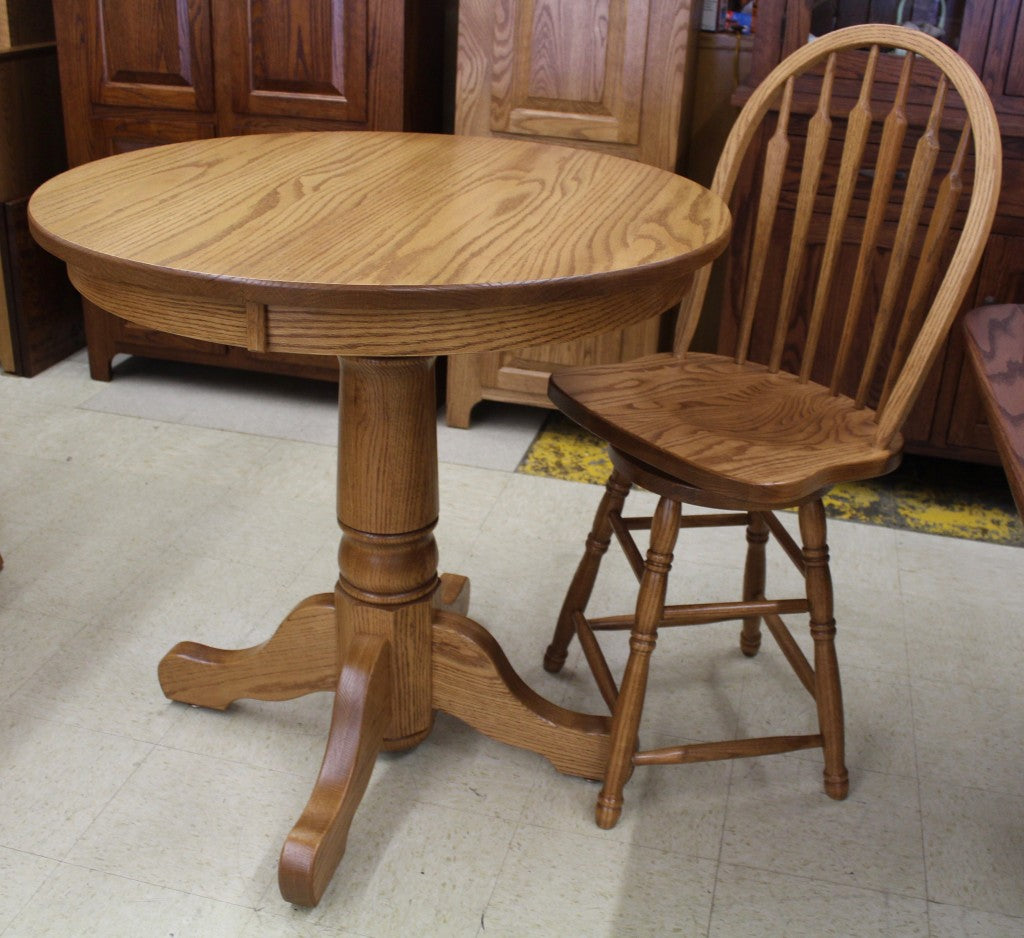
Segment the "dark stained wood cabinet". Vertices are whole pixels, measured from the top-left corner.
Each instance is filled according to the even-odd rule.
[[[981,76],[991,96],[999,118],[1004,150],[1004,176],[999,211],[985,256],[962,312],[983,304],[1024,302],[1024,0],[949,0],[945,27],[948,39]],[[954,458],[995,463],[997,456],[972,373],[964,357],[962,330],[957,323],[905,428],[908,450]],[[844,26],[867,19],[893,22],[899,4],[879,0],[784,0],[760,5],[748,92],[781,60],[818,29]],[[739,314],[729,302],[728,273],[719,331],[720,349],[728,348],[735,334]],[[855,101],[860,75],[850,74],[837,79],[836,116],[846,112]],[[828,186],[838,169],[843,123],[838,120],[821,185]],[[855,198],[853,214],[864,211],[870,182],[867,178]],[[816,237],[823,242],[825,219],[814,219],[811,236],[811,267]],[[896,82],[900,63],[895,59],[880,63]],[[746,210],[741,189],[735,210],[739,230]],[[919,16],[930,17],[929,3],[923,2]],[[827,369],[833,363],[824,356],[819,367]],[[768,292],[781,286],[767,283]],[[834,295],[843,297],[841,286]],[[796,111],[801,110],[798,92]],[[742,252],[737,267],[743,267]]]
[[[80,303],[61,262],[35,244],[28,231],[27,202],[34,188],[66,168],[56,51],[53,39],[53,22],[48,5],[30,0],[0,0],[0,366],[5,372],[30,377],[78,350],[84,341]]]
[[[445,0],[54,0],[68,156],[72,165],[139,148],[206,137],[299,130],[442,130]],[[84,308],[92,377],[109,381],[113,356],[119,352],[329,378],[338,374],[331,359],[262,354],[179,338],[131,326],[85,301]]]

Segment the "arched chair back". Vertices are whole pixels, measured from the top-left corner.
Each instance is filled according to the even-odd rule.
[[[752,360],[811,379],[878,411],[878,445],[887,446],[904,422],[968,290],[996,209],[1001,173],[999,130],[992,106],[977,76],[955,52],[925,34],[883,24],[837,30],[807,45],[781,63],[748,99],[727,141],[711,189],[733,205],[737,225],[732,259],[741,247],[749,254],[744,266],[730,265],[725,289],[738,316],[729,353],[738,362]],[[676,353],[689,349],[711,272],[701,272],[677,325]],[[742,193],[736,187],[752,142],[767,138],[758,180],[744,179]],[[856,100],[851,109],[840,107],[840,99]]]

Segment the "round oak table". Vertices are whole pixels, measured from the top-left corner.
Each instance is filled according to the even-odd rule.
[[[71,279],[83,296],[132,323],[183,336],[263,351],[337,355],[340,361],[338,474],[339,576],[334,591],[303,599],[264,644],[238,651],[180,642],[159,663],[161,689],[173,700],[222,710],[238,698],[281,700],[320,690],[335,691],[333,718],[322,767],[307,805],[283,846],[279,867],[281,893],[296,905],[316,905],[344,852],[346,836],[379,750],[410,748],[429,735],[435,710],[447,711],[493,738],[538,752],[566,774],[602,778],[608,752],[610,718],[563,710],[524,686],[489,633],[468,617],[468,581],[454,574],[440,575],[433,531],[439,514],[434,357],[441,354],[517,348],[600,333],[657,315],[682,299],[693,272],[718,255],[729,236],[730,216],[719,198],[680,176],[597,152],[502,139],[360,132],[262,135],[204,140],[127,153],[77,167],[41,186],[29,204],[31,230],[42,246],[66,261]]]

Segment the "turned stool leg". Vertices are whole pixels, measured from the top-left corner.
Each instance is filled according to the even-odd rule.
[[[764,599],[766,574],[765,559],[765,547],[769,534],[768,527],[763,515],[757,512],[751,512],[746,532],[747,548],[743,587],[743,600],[747,601]],[[756,656],[761,644],[760,616],[751,616],[743,619],[740,641],[742,653],[749,657]]]
[[[612,534],[611,518],[614,513],[620,513],[631,486],[623,480],[618,471],[614,471],[606,484],[605,492],[597,510],[591,531],[586,541],[585,550],[569,587],[558,618],[553,638],[544,655],[544,667],[548,672],[557,673],[566,661],[568,646],[575,631],[573,617],[575,612],[584,612],[591,596],[602,559],[608,548]]]
[[[632,762],[645,695],[651,655],[656,644],[658,626],[664,614],[667,578],[671,568],[672,556],[680,525],[681,512],[679,503],[664,496],[659,502],[652,521],[650,543],[637,601],[635,618],[630,638],[630,652],[613,717],[609,763],[603,787],[596,804],[597,825],[607,830],[615,825],[622,811],[622,790],[632,771]]]
[[[810,630],[814,643],[815,693],[824,752],[824,789],[831,798],[842,799],[848,795],[849,782],[844,753],[844,724],[841,686],[834,640],[836,629],[833,614],[833,597],[829,566],[829,553],[826,541],[826,528],[824,508],[820,499],[800,506],[799,517],[806,571],[807,596],[810,610]]]

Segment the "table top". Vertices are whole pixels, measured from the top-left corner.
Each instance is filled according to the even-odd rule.
[[[357,311],[485,309],[557,303],[567,299],[608,297],[657,283],[677,285],[719,253],[728,238],[731,220],[722,200],[685,178],[645,165],[592,151],[505,139],[368,132],[322,132],[259,135],[201,140],[137,151],[79,166],[43,184],[32,197],[29,210],[32,233],[45,248],[68,262],[75,283],[86,293],[100,281],[209,299],[214,304],[267,304],[312,310]],[[432,351],[470,350],[451,338]]]

